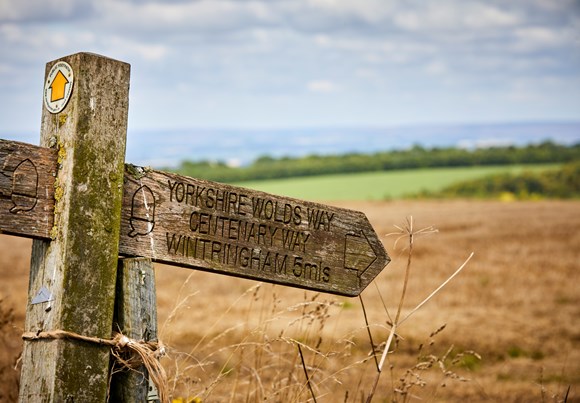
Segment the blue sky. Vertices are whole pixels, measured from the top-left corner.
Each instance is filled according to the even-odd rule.
[[[436,1],[342,0],[217,0],[207,1],[87,0],[0,0],[0,133],[32,131],[39,133],[42,86],[45,62],[80,51],[90,51],[128,62],[132,65],[129,130],[195,128],[380,127],[398,125],[580,120],[580,0],[440,0]]]

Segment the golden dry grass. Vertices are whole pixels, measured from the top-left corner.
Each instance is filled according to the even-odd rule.
[[[568,401],[579,401],[580,371],[580,202],[549,201],[534,202],[399,201],[340,203],[343,207],[364,210],[394,260],[362,294],[375,344],[385,343],[390,328],[382,299],[392,316],[397,308],[406,262],[405,250],[392,248],[396,237],[385,237],[409,216],[414,216],[416,229],[433,225],[440,233],[416,240],[407,294],[402,317],[458,268],[472,251],[476,254],[462,273],[399,329],[400,338],[381,378],[373,402],[404,400],[406,395],[392,394],[407,369],[417,365],[417,357],[432,358],[434,367],[421,374],[427,385],[411,387],[410,393],[428,401],[560,401],[571,385]],[[359,300],[320,294],[166,266],[156,267],[160,337],[172,348],[163,362],[170,374],[179,376],[170,384],[175,396],[200,396],[206,401],[306,401],[311,398],[296,343],[301,343],[306,365],[318,402],[359,401],[370,392],[376,370]],[[22,326],[26,297],[30,241],[0,235],[0,296],[3,308],[14,307],[17,334]],[[471,381],[461,382],[442,372],[437,361],[453,346],[446,359],[441,361],[445,368]],[[451,358],[465,350],[475,350],[482,358],[460,357],[454,365]],[[447,327],[433,338],[428,336],[445,323]],[[14,353],[3,353],[3,362],[14,358]],[[406,384],[418,379],[408,374]]]

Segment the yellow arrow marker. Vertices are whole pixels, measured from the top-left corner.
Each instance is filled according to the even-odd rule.
[[[67,63],[63,61],[59,61],[53,65],[47,76],[44,88],[44,103],[46,108],[50,113],[55,114],[60,112],[64,109],[68,102],[72,93],[74,84],[74,73],[72,67]]]
[[[60,70],[59,70],[52,83],[50,87],[52,91],[51,92],[51,103],[62,99],[65,97],[65,90],[66,86],[69,82]]]

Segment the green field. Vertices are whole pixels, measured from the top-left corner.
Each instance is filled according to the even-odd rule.
[[[420,169],[349,174],[331,175],[235,183],[237,185],[263,191],[274,194],[309,200],[375,200],[394,199],[417,193],[423,190],[436,191],[457,182],[478,178],[497,173],[520,173],[525,171],[538,172],[558,168],[561,164],[536,164],[534,165],[519,165]]]

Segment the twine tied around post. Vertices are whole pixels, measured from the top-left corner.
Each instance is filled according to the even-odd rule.
[[[150,378],[157,389],[160,401],[164,403],[169,402],[167,388],[167,379],[165,371],[158,360],[165,355],[165,348],[161,342],[144,341],[134,340],[120,333],[114,333],[113,339],[107,339],[80,335],[76,333],[63,330],[54,330],[41,332],[27,332],[22,335],[23,340],[30,341],[57,339],[76,340],[100,345],[109,346],[116,361],[121,367],[134,370],[143,364],[146,368]]]

